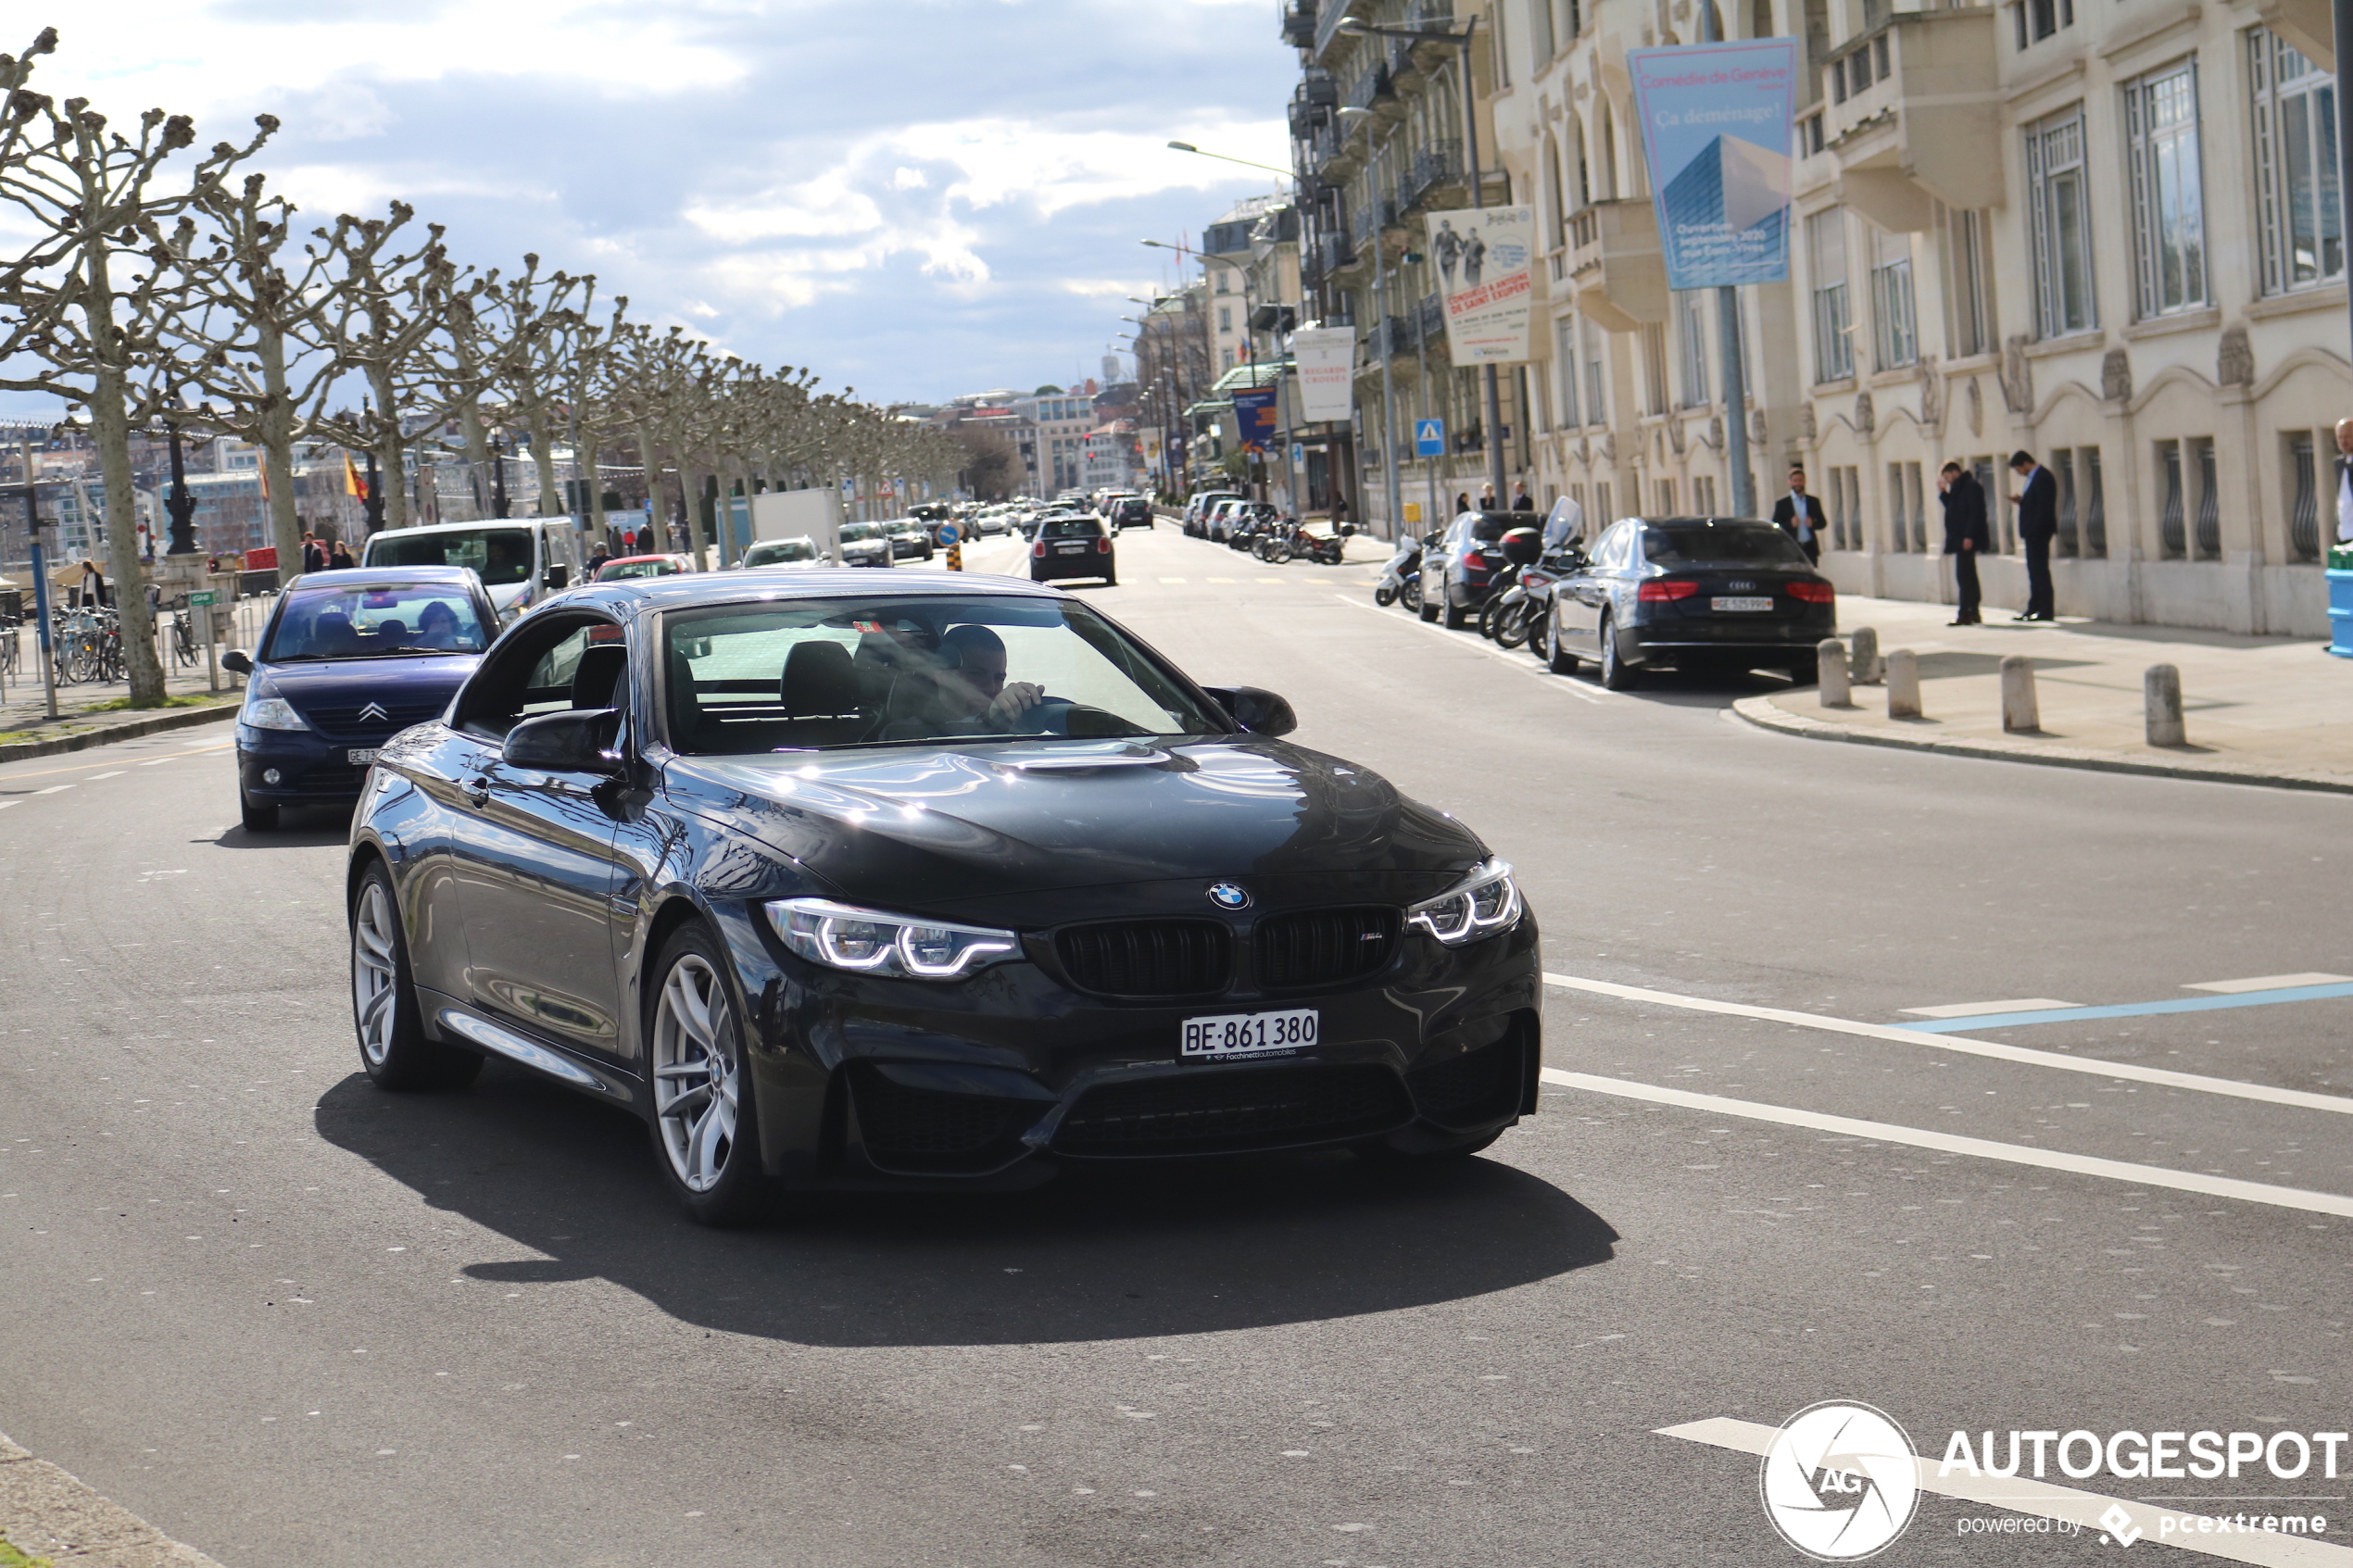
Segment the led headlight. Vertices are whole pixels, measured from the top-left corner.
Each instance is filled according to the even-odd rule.
[[[1508,862],[1492,858],[1474,870],[1465,881],[1440,896],[1409,908],[1406,920],[1447,946],[1460,946],[1514,925],[1524,909]]]
[[[248,689],[247,699],[239,719],[240,723],[258,729],[300,732],[308,730],[308,726],[285,699],[271,694],[271,688],[265,683],[257,681]]]
[[[960,979],[985,966],[1018,957],[1020,943],[1013,932],[897,916],[816,898],[797,898],[769,902],[764,908],[776,932],[795,953],[812,962],[845,971],[932,980]]]

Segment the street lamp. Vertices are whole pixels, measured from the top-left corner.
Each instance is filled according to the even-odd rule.
[[[1283,176],[1288,181],[1293,177],[1291,170],[1219,153],[1206,151],[1191,144],[1172,139],[1166,144],[1170,149],[1274,172]]]
[[[170,520],[169,555],[193,554],[197,550],[192,523],[196,503],[186,485],[181,424],[178,418],[166,419],[172,489],[166,501],[166,508]],[[181,405],[180,395],[175,387],[173,395],[174,412]]]

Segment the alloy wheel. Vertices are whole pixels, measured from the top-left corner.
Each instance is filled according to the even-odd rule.
[[[392,907],[382,884],[371,878],[362,888],[354,918],[352,935],[352,981],[360,1047],[367,1060],[379,1068],[384,1064],[392,1046],[396,1012],[397,974]]]
[[[689,1191],[710,1191],[724,1176],[735,1147],[741,1073],[728,994],[715,971],[700,955],[684,954],[670,971],[658,999],[652,1044],[654,1089],[660,1137],[676,1176]]]

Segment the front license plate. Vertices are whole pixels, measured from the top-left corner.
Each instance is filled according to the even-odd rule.
[[[347,751],[347,764],[354,766],[361,766],[371,764],[379,757],[381,748],[354,748]]]
[[[1769,596],[1716,596],[1711,599],[1711,608],[1717,612],[1770,612],[1774,608],[1774,600]]]
[[[1186,1020],[1182,1025],[1181,1058],[1197,1060],[1238,1057],[1295,1050],[1315,1046],[1318,1041],[1320,1017],[1318,1009],[1298,1009],[1265,1012],[1211,1016]]]

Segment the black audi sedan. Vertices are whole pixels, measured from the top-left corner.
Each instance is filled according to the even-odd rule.
[[[231,650],[222,664],[248,680],[234,734],[242,826],[252,832],[275,828],[282,806],[349,807],[359,797],[377,751],[398,731],[441,713],[496,634],[499,620],[493,601],[477,573],[468,567],[423,566],[346,569],[299,575],[287,583],[255,650]]]
[[[1087,604],[1061,591],[950,573],[817,571],[783,577],[721,574],[590,586],[547,604],[508,631],[439,721],[407,731],[379,755],[351,834],[347,885],[356,1029],[364,1070],[384,1089],[462,1085],[495,1054],[643,1117],[665,1183],[699,1222],[743,1223],[787,1189],[1026,1187],[1065,1169],[1337,1146],[1387,1160],[1469,1155],[1534,1108],[1539,1051],[1537,931],[1506,866],[1467,828],[1359,766],[1291,744],[1289,705],[1256,687],[1204,688]]]
[[[1624,690],[1646,670],[1718,671],[1784,670],[1800,682],[1813,679],[1818,642],[1835,634],[1835,591],[1788,534],[1769,521],[1705,518],[1629,518],[1615,522],[1602,534],[1582,568],[1553,584],[1553,618],[1545,634],[1552,670],[1570,673],[1581,659],[1593,661],[1604,686]]]

